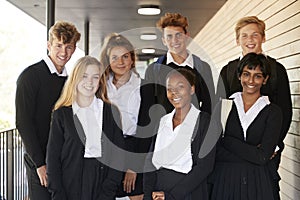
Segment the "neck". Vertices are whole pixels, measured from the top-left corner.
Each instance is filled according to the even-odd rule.
[[[128,82],[131,76],[131,71],[128,72],[122,75],[115,75],[114,73],[113,80],[114,81],[112,81],[114,85],[118,88],[122,86]]]
[[[182,52],[184,53],[179,54],[171,53],[172,56],[175,62],[177,62],[179,64],[183,63],[186,59],[187,59],[188,55],[187,51]]]
[[[247,112],[257,100],[261,95],[259,94],[261,93],[259,93],[252,95],[242,93],[242,97],[244,106],[244,111]]]
[[[83,108],[83,107],[87,107],[90,106],[93,101],[94,97],[83,97],[81,96],[77,98],[76,101],[79,106]]]
[[[187,106],[183,108],[176,108],[175,113],[173,117],[173,126],[174,128],[179,125],[183,122],[191,107],[191,105]]]

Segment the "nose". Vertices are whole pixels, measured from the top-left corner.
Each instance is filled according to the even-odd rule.
[[[67,47],[64,46],[62,47],[60,52],[65,55],[67,51]]]
[[[250,76],[249,79],[250,84],[251,83],[254,82],[254,76]]]
[[[123,58],[121,57],[118,58],[118,63],[121,64],[123,64]]]

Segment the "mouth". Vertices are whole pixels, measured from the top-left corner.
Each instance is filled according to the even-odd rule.
[[[255,86],[253,85],[247,85],[247,87],[251,89],[255,88]]]
[[[174,98],[171,100],[175,103],[176,103],[180,102],[181,98],[177,97],[179,98]]]
[[[64,57],[58,56],[58,59],[64,62],[65,61],[67,60],[67,57]]]
[[[91,91],[92,91],[94,87],[93,86],[89,86],[85,85],[86,86],[83,86],[86,90]]]
[[[254,49],[256,45],[254,44],[249,44],[245,46],[250,49]]]

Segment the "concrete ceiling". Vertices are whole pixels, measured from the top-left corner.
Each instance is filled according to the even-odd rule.
[[[88,19],[90,28],[89,35],[89,54],[98,57],[101,45],[103,40],[106,35],[112,32],[121,33],[131,41],[135,47],[140,60],[144,60],[154,56],[140,53],[142,48],[156,48],[156,56],[164,53],[165,49],[161,41],[161,33],[155,26],[158,19],[167,12],[178,12],[188,17],[189,22],[189,26],[188,30],[192,38],[196,35],[224,4],[227,0],[57,0],[55,3],[55,20],[65,20],[74,23],[82,34],[84,34],[84,22]],[[46,0],[7,0],[43,24],[46,24]],[[161,9],[161,14],[154,16],[142,16],[137,13],[138,6],[146,4],[158,5]],[[158,34],[158,38],[153,41],[142,41],[139,36],[143,33],[154,33]],[[78,46],[84,50],[84,41],[83,36]]]

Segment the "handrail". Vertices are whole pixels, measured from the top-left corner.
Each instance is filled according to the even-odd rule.
[[[22,142],[21,138],[17,130],[18,129],[9,129],[11,130],[0,131],[0,166],[1,164],[0,173],[0,179],[1,183],[0,188],[0,200],[22,200],[28,198],[28,189],[27,185],[26,174],[23,155],[24,153],[24,146]]]

